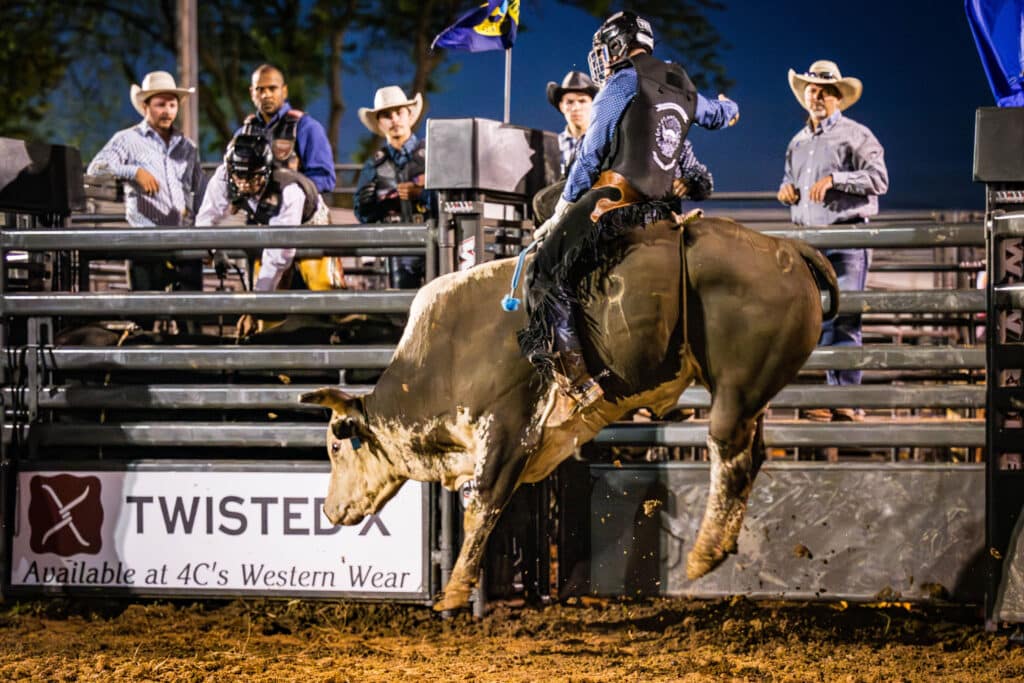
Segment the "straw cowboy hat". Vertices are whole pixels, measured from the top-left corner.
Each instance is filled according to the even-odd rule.
[[[806,109],[804,93],[807,84],[832,85],[838,89],[842,96],[839,105],[839,110],[845,110],[858,101],[862,93],[862,83],[859,79],[852,77],[842,77],[838,67],[834,62],[827,60],[818,60],[812,64],[804,74],[798,74],[791,68],[788,73],[789,84],[798,102]]]
[[[377,120],[377,114],[382,111],[405,106],[411,107],[411,127],[415,127],[422,113],[423,105],[421,93],[417,93],[413,99],[408,99],[403,90],[397,86],[387,86],[377,90],[375,95],[373,108],[359,108],[358,115],[361,122],[375,135],[384,136],[379,127]]]
[[[140,115],[145,116],[144,102],[151,96],[162,93],[170,93],[175,95],[180,99],[195,92],[195,88],[178,88],[172,75],[164,71],[155,71],[147,74],[140,85],[132,84],[130,91],[130,96],[133,106]]]
[[[548,82],[546,91],[548,101],[558,110],[561,99],[566,92],[579,92],[587,94],[592,98],[596,96],[598,89],[589,76],[579,71],[569,71],[563,79],[560,85],[554,82]]]

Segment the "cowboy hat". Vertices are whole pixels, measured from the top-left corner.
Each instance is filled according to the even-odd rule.
[[[579,71],[570,71],[565,76],[560,85],[554,82],[548,82],[546,91],[548,101],[558,110],[561,99],[566,92],[579,92],[587,94],[592,98],[596,96],[598,89],[589,76]]]
[[[130,98],[133,106],[140,115],[146,116],[144,104],[147,99],[155,94],[168,93],[176,95],[180,99],[195,92],[195,88],[178,88],[172,75],[164,71],[155,71],[147,74],[142,81],[141,85],[132,84],[130,91]]]
[[[789,84],[798,101],[806,110],[804,92],[808,84],[833,85],[838,89],[842,97],[839,103],[839,109],[844,110],[853,105],[861,97],[863,85],[859,79],[852,77],[842,77],[837,65],[833,62],[828,60],[818,60],[811,65],[807,72],[798,75],[792,68],[788,73]]]
[[[382,111],[406,106],[411,108],[411,127],[415,127],[422,113],[423,105],[421,93],[417,93],[413,99],[408,99],[403,90],[397,86],[387,86],[377,90],[375,95],[373,108],[359,108],[358,115],[361,122],[375,135],[384,136],[379,127],[377,120],[377,114]]]

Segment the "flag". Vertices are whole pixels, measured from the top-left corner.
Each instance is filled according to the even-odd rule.
[[[1020,0],[964,0],[968,20],[982,64],[998,106],[1024,106],[1024,85],[1021,81],[1024,70],[1024,2]]]
[[[511,48],[516,38],[519,18],[520,0],[489,0],[477,8],[465,14],[452,25],[436,36],[431,47],[476,52]]]

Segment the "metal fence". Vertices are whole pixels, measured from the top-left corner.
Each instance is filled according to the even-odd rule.
[[[190,394],[172,385],[74,387],[74,373],[149,371],[215,372],[248,371],[274,373],[308,370],[384,368],[394,347],[377,345],[278,347],[268,346],[53,347],[54,321],[71,319],[129,319],[135,316],[212,317],[239,314],[401,314],[408,310],[414,293],[401,291],[259,293],[189,292],[5,292],[0,299],[0,311],[6,319],[24,321],[29,337],[17,347],[5,344],[9,358],[21,359],[6,369],[6,406],[19,406],[20,414],[8,414],[8,439],[12,425],[37,435],[39,444],[148,445],[185,445],[196,442],[198,434],[221,431],[205,443],[240,447],[269,444],[285,448],[322,444],[322,425],[307,423],[250,423],[224,430],[220,422],[169,421],[86,425],[40,419],[40,409],[54,414],[79,408],[124,407],[129,396],[134,410],[203,409],[218,410],[297,409],[292,401],[306,386],[220,386],[217,379]],[[384,255],[419,252],[428,258],[428,272],[436,272],[436,245],[433,225],[292,227],[279,230],[255,227],[203,229],[73,229],[4,231],[0,237],[1,251],[76,251],[93,259],[153,250],[194,252],[228,246],[236,250],[293,245],[303,254]],[[894,343],[815,349],[804,370],[859,369],[875,373],[903,372],[898,386],[834,387],[795,385],[785,389],[772,407],[794,409],[821,406],[854,406],[877,409],[940,408],[971,410],[983,407],[983,389],[964,380],[980,381],[985,348],[971,344]],[[833,444],[919,447],[983,445],[983,426],[975,419],[929,419],[925,424],[903,419],[896,423],[812,424],[803,422],[769,425],[766,439],[775,446],[824,446]],[[856,227],[802,229],[792,226],[764,225],[764,233],[802,239],[819,248],[870,247],[877,250],[981,248],[985,242],[980,223],[910,223],[895,221]],[[985,308],[984,291],[973,289],[843,292],[841,312],[901,315],[905,326],[934,326],[952,316],[961,327],[972,328]],[[620,424],[608,428],[596,439],[598,444],[632,445],[703,446],[705,427],[700,421],[683,425]],[[708,408],[708,393],[694,387],[681,396],[680,407]],[[956,383],[934,383],[943,372],[957,376]],[[908,382],[916,372],[922,381]]]

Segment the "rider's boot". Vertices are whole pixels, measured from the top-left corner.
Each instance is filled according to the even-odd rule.
[[[581,344],[572,321],[571,305],[560,301],[556,309],[557,319],[553,324],[554,368],[555,380],[562,392],[571,402],[571,413],[578,413],[589,407],[603,396],[604,392],[597,380],[590,374],[583,355]]]
[[[561,390],[574,404],[574,412],[581,412],[603,397],[604,393],[598,381],[590,375],[581,350],[576,349],[558,351],[555,356],[555,380]]]

